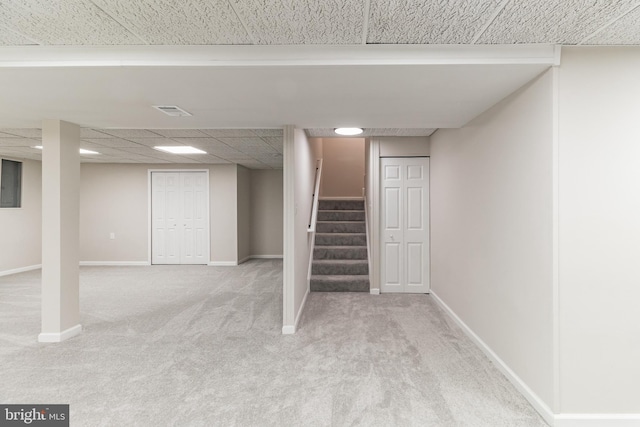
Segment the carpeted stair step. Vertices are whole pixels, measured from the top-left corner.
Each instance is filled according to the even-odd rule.
[[[314,260],[323,260],[329,259],[333,260],[340,259],[347,260],[352,260],[356,259],[361,260],[367,260],[367,246],[315,246],[314,251]]]
[[[361,200],[320,200],[318,209],[321,210],[364,210],[364,202]]]
[[[366,246],[366,233],[317,233],[315,237],[315,244],[319,246]]]
[[[367,260],[314,260],[312,266],[312,275],[368,275],[368,264]]]
[[[316,225],[316,232],[321,233],[365,233],[365,222],[345,221],[318,221]]]
[[[319,210],[317,220],[320,221],[365,221],[365,216],[364,211],[360,210]]]
[[[369,292],[369,282],[368,275],[311,275],[311,291],[322,292]]]

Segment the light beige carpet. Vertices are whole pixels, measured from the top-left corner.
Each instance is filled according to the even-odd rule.
[[[510,426],[546,426],[542,419],[490,362],[439,309],[427,295],[371,295],[364,293],[311,293],[297,335],[281,336],[282,262],[251,261],[238,267],[179,266],[127,267],[82,267],[81,276],[82,335],[60,344],[40,344],[35,341],[39,331],[39,271],[0,277],[0,403],[70,403],[71,426]]]

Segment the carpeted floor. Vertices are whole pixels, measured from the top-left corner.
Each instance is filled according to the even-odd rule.
[[[82,267],[81,272],[81,303],[83,334],[60,344],[40,344],[35,341],[40,329],[39,304],[40,272],[31,272],[0,278],[0,403],[70,403],[72,426],[510,426],[547,426],[534,410],[427,295],[371,295],[364,293],[311,293],[297,335],[281,336],[282,262],[269,260],[248,262],[238,267],[179,266],[128,267]]]

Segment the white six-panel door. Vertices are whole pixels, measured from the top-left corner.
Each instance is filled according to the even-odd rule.
[[[429,159],[425,157],[414,157],[410,158],[381,158],[381,288],[381,292],[426,293],[430,290],[429,275]]]
[[[206,172],[151,172],[152,190],[152,264],[207,264],[209,259],[208,185]]]

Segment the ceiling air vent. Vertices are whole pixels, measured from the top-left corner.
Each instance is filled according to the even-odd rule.
[[[184,110],[176,106],[154,106],[152,107],[170,116],[176,117],[185,116],[192,116],[191,114]]]

